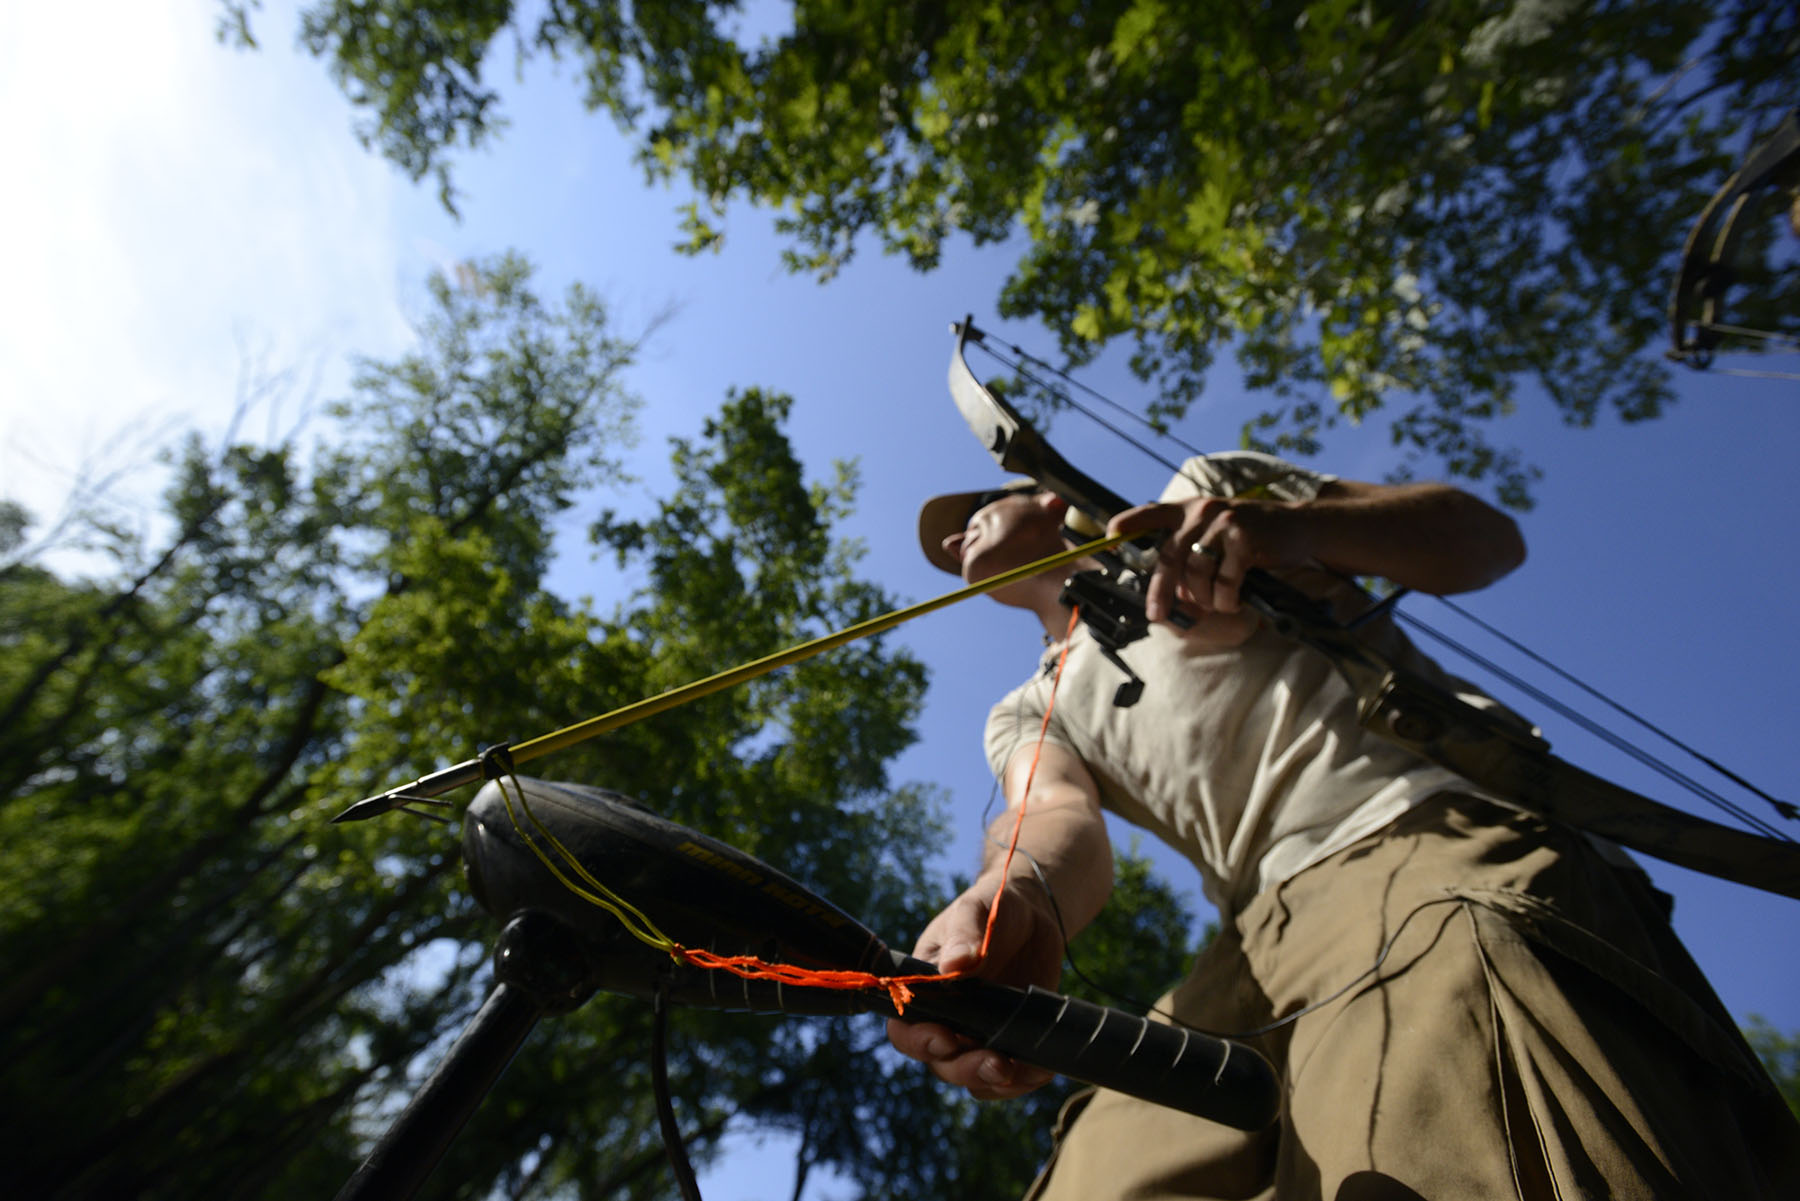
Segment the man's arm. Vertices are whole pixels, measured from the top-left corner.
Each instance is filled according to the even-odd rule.
[[[1474,590],[1496,581],[1523,562],[1526,548],[1512,518],[1464,491],[1441,483],[1380,484],[1343,480],[1327,483],[1313,500],[1300,502],[1238,498],[1197,497],[1182,502],[1145,505],[1114,517],[1109,532],[1173,531],[1160,546],[1145,609],[1152,620],[1163,620],[1179,598],[1206,612],[1233,613],[1239,610],[1239,589],[1249,569],[1296,567],[1315,561],[1349,575],[1379,575],[1402,586],[1439,595]]]
[[[913,953],[947,972],[973,968],[978,976],[1009,984],[1054,987],[1060,978],[1064,947],[1055,911],[1025,855],[1015,855],[1009,871],[1005,869],[1005,853],[1021,798],[1028,803],[1017,846],[1037,862],[1050,886],[1071,937],[1098,914],[1112,888],[1112,853],[1092,778],[1078,758],[1058,745],[1023,745],[1008,764],[1003,781],[1010,809],[992,824],[980,877],[925,928]],[[1051,1074],[981,1048],[939,1025],[894,1020],[887,1026],[891,1043],[904,1054],[927,1064],[940,1078],[986,1100],[1018,1096],[1047,1082]],[[1004,869],[1008,875],[986,960],[976,961],[978,952]],[[1035,753],[1038,760],[1028,799],[1024,789]]]

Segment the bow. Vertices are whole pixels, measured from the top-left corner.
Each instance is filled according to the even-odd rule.
[[[1374,733],[1464,777],[1474,785],[1540,813],[1671,863],[1800,900],[1800,843],[1758,835],[1700,818],[1594,775],[1550,753],[1546,742],[1394,663],[1302,591],[1263,570],[1251,570],[1240,589],[1243,602],[1281,634],[1325,655],[1356,696],[1359,723]],[[965,346],[984,340],[970,319],[952,327],[956,337],[949,373],[949,391],[970,428],[1004,470],[1032,477],[1098,526],[1131,504],[1071,465],[1020,414],[976,377],[965,359]],[[1139,622],[1149,552],[1127,544],[1102,569],[1110,589],[1136,594]]]
[[[1708,203],[1688,235],[1670,302],[1671,349],[1666,354],[1700,369],[1710,365],[1724,333],[1781,338],[1775,335],[1723,324],[1720,317],[1725,295],[1736,279],[1732,255],[1747,219],[1752,194],[1764,188],[1780,187],[1800,181],[1800,108],[1789,113],[1766,140],[1756,147]],[[1794,214],[1795,232],[1800,235],[1800,209]]]

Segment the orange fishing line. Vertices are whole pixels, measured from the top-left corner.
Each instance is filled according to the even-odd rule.
[[[1016,814],[1012,832],[1002,867],[1002,879],[989,913],[981,946],[977,956],[977,962],[986,957],[1013,858],[1021,833],[1027,802],[1039,763],[1061,678],[1079,619],[1079,606],[1072,606],[1069,625],[1066,631],[1037,740]]]
[[[1029,768],[1002,866],[1002,877],[988,915],[981,945],[974,965],[950,973],[885,976],[854,970],[811,969],[789,964],[772,963],[752,955],[721,956],[713,952],[674,945],[670,953],[681,960],[703,968],[726,971],[745,979],[768,980],[797,986],[841,990],[886,990],[897,1013],[902,1014],[914,995],[909,985],[952,980],[969,976],[987,955],[1005,890],[1011,864],[1021,833],[1027,802],[1043,748],[1061,678],[1079,616],[1079,607],[1073,609]]]

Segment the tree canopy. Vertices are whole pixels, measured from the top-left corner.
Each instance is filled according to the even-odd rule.
[[[521,59],[540,53],[577,61],[588,105],[609,112],[634,138],[649,176],[691,183],[688,250],[716,244],[726,203],[742,197],[775,210],[791,267],[829,277],[867,240],[929,270],[957,234],[981,243],[1016,238],[1021,256],[998,301],[1003,314],[1044,320],[1074,365],[1123,338],[1164,419],[1184,413],[1224,349],[1268,406],[1243,432],[1250,444],[1307,454],[1330,425],[1383,412],[1396,443],[1526,504],[1532,466],[1493,437],[1489,424],[1539,389],[1570,423],[1654,417],[1673,396],[1667,367],[1643,352],[1659,336],[1683,236],[1750,144],[1800,97],[1800,13],[1782,0],[1607,0],[1294,0],[1249,6],[1205,0],[1072,0],[1026,5],[898,0],[795,0],[785,29],[752,35],[736,2],[622,5],[608,0],[556,0],[518,12],[508,1],[318,0],[304,8],[299,33],[365,115],[361,136],[415,177],[435,176],[449,202],[457,153],[495,135],[505,121],[489,67],[504,33]],[[1768,224],[1744,240],[1738,273],[1758,286],[1748,323],[1794,312],[1800,275]],[[226,25],[248,40],[247,0],[225,0]]]

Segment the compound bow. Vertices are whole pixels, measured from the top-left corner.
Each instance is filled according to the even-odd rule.
[[[1245,604],[1279,632],[1326,656],[1357,696],[1359,721],[1372,732],[1468,779],[1472,784],[1538,812],[1668,862],[1800,900],[1800,845],[1789,839],[1765,837],[1699,818],[1589,773],[1549,753],[1547,743],[1397,665],[1308,596],[1266,571],[1250,571],[1240,591]],[[952,328],[956,340],[949,372],[949,391],[970,428],[1003,470],[1032,477],[1099,528],[1131,504],[1072,465],[1020,414],[975,376],[964,355],[966,346],[984,339],[968,318]],[[1100,569],[1110,587],[1140,595],[1149,567],[1148,551],[1126,543]]]

